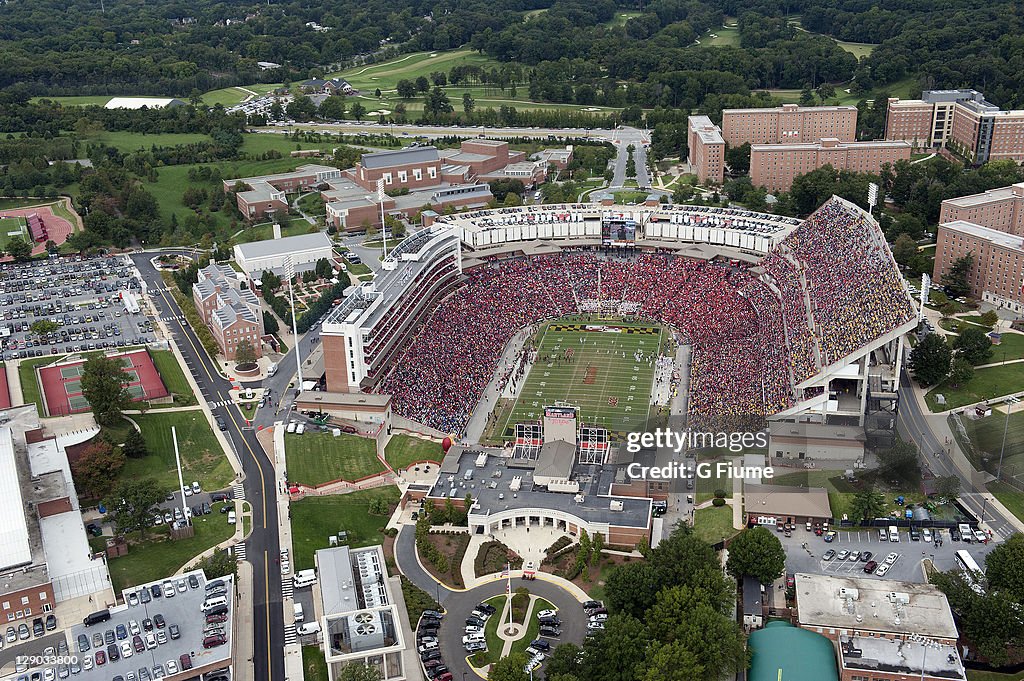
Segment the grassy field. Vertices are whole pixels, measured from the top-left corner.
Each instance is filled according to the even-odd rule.
[[[637,11],[620,11],[622,10],[616,12],[615,16],[604,25],[609,26],[621,26],[626,24],[629,20],[640,16],[642,14]]]
[[[213,491],[227,487],[235,476],[220,444],[201,410],[174,412],[154,412],[130,417],[139,425],[150,455],[140,459],[128,459],[119,476],[123,478],[135,478],[152,477],[162,486],[168,489],[177,489],[178,483],[171,426],[176,428],[184,482],[199,481],[204,489]]]
[[[836,96],[826,102],[831,104],[837,101],[842,105],[856,105],[861,99],[872,100],[884,95],[906,99],[918,96],[920,92],[920,85],[914,78],[908,78],[878,87],[872,91],[859,93],[846,93],[847,84],[836,84]],[[801,90],[797,89],[771,89],[767,91],[773,96],[777,97],[785,103],[798,103],[800,98]],[[819,103],[816,98],[815,103]]]
[[[392,506],[398,502],[400,495],[397,486],[388,486],[353,492],[348,494],[306,498],[291,505],[292,517],[293,567],[295,571],[313,568],[315,551],[329,546],[328,536],[344,530],[348,533],[348,546],[355,548],[382,543],[383,536],[378,530],[387,524],[388,515],[371,515],[369,511],[370,503],[375,499],[382,499]]]
[[[210,140],[208,135],[197,133],[163,133],[151,134],[121,131],[116,132],[103,132],[95,136],[87,138],[89,142],[101,142],[106,145],[114,147],[123,152],[130,152],[140,150],[147,150],[153,146],[172,146]]]
[[[195,535],[190,538],[173,541],[168,538],[166,526],[154,529],[165,533],[141,543],[131,545],[127,555],[109,560],[109,569],[115,591],[134,585],[152,581],[171,574],[204,551],[228,539],[233,535],[235,526],[227,523],[226,516],[218,512],[223,503],[213,504],[213,513],[194,519]]]
[[[287,218],[280,221],[282,237],[292,236],[309,233],[313,231],[319,231],[318,227],[309,223],[301,217]],[[241,231],[234,239],[235,243],[243,243],[255,241],[267,240],[273,238],[273,223],[266,223]]]
[[[994,481],[987,484],[987,488],[998,500],[1004,506],[1020,520],[1024,520],[1024,493],[1013,487],[1003,482]]]
[[[514,437],[514,424],[541,419],[543,408],[561,400],[580,408],[582,422],[609,428],[612,438],[644,424],[649,411],[654,369],[644,360],[636,361],[633,354],[639,350],[648,353],[657,352],[662,338],[662,328],[645,324],[614,323],[625,333],[595,332],[584,331],[585,323],[553,322],[542,328],[537,361],[530,370],[520,395],[504,427],[505,437]],[[582,337],[586,345],[579,344]]]
[[[65,356],[50,356],[24,360],[19,363],[18,370],[24,404],[36,404],[38,412],[42,417],[45,413],[40,385],[35,372],[36,368],[48,365],[64,357]]]
[[[171,393],[175,396],[173,406],[191,406],[197,404],[194,392],[189,384],[177,359],[171,351],[148,350],[156,368],[159,373],[164,384]]]
[[[47,205],[54,203],[52,199],[28,198],[12,198],[0,198],[0,210],[23,208]]]
[[[286,156],[293,151],[300,150],[318,149],[328,154],[340,143],[335,139],[320,142],[295,141],[288,135],[273,133],[248,133],[243,135],[242,151],[253,156],[270,151],[277,151]],[[303,163],[317,163],[316,159],[303,159]]]
[[[1024,674],[1019,673],[1013,674],[1000,674],[1000,673],[968,669],[966,672],[967,681],[1024,681]]]
[[[389,464],[396,469],[404,469],[417,462],[426,461],[440,462],[443,457],[443,451],[440,444],[438,443],[412,436],[399,434],[392,436],[385,449],[385,457]]]
[[[66,96],[36,97],[31,99],[32,102],[37,102],[43,99],[48,99],[66,107],[71,106],[104,106],[112,97],[112,95],[95,95],[93,96]]]
[[[699,39],[702,46],[740,46],[740,37],[738,28],[721,26],[712,29]]]
[[[377,459],[374,440],[346,434],[335,437],[328,433],[307,433],[301,434],[285,434],[285,445],[289,480],[306,485],[318,485],[341,479],[355,481],[386,470],[383,464]]]
[[[835,40],[836,44],[848,52],[854,55],[858,60],[868,56],[872,53],[877,44],[861,43]]]
[[[1006,436],[1006,447],[1003,456],[1003,474],[1008,477],[1020,473],[1024,473],[1024,410],[1009,415],[1008,421],[1005,412],[994,410],[991,416],[979,419],[960,418],[970,442],[970,447],[966,449],[968,456],[975,465],[994,473],[998,466],[998,461],[1003,442],[1004,428]]]
[[[694,511],[694,534],[704,541],[713,544],[719,542],[724,538],[728,538],[739,532],[732,527],[733,512],[731,507],[727,506],[703,508]]]
[[[1011,363],[1004,365],[975,370],[974,378],[957,388],[946,385],[940,385],[930,390],[926,395],[926,401],[931,411],[943,411],[960,407],[985,400],[1013,393],[1024,389],[1024,363]],[[945,395],[946,405],[938,405],[937,394]]]
[[[317,645],[308,645],[302,647],[302,652],[303,676],[306,681],[328,681],[329,676],[323,650]]]
[[[12,217],[8,218],[0,218],[0,251],[4,251],[9,240],[19,238],[27,242],[31,243],[31,239],[27,228],[27,224],[25,218],[19,217]]]

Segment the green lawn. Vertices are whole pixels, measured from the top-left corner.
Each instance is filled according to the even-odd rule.
[[[41,416],[45,414],[40,386],[35,372],[36,368],[48,365],[64,357],[65,356],[50,356],[24,360],[19,363],[18,370],[24,404],[36,404],[38,412]]]
[[[738,28],[721,26],[712,29],[707,33],[699,38],[701,46],[729,46],[738,47],[740,44],[740,37]],[[711,37],[712,34],[718,37]]]
[[[877,45],[878,44],[860,43],[835,40],[836,44],[840,46],[841,48],[854,55],[858,60],[871,54]]]
[[[11,209],[34,207],[39,206],[50,205],[55,202],[51,199],[29,198],[0,198],[0,210]]]
[[[282,237],[292,236],[311,233],[313,231],[320,231],[318,227],[311,224],[301,217],[287,218],[280,221]],[[273,223],[265,223],[244,230],[234,238],[235,243],[245,243],[255,241],[269,240],[273,238]]]
[[[615,16],[604,25],[609,26],[624,26],[629,20],[640,16],[642,12],[636,11],[624,11],[620,10],[615,12]]]
[[[1003,444],[1004,428],[1006,445],[1003,454],[1003,474],[1009,476],[1024,473],[1024,411],[1019,411],[1009,415],[1008,420],[1005,412],[993,410],[992,415],[980,419],[960,418],[971,444],[964,449],[976,467],[995,473]],[[958,429],[953,427],[955,434]]]
[[[732,482],[732,478],[727,476],[720,478],[718,468],[713,462],[720,459],[709,459],[702,456],[698,458],[701,463],[712,462],[709,472],[709,477],[698,477],[695,482],[695,503],[699,504],[712,498],[716,490],[721,490],[725,492],[727,498],[732,498],[733,494]],[[727,461],[729,458],[723,458],[722,461]]]
[[[1003,674],[992,672],[968,669],[966,671],[967,681],[1020,681],[1024,680],[1024,676],[1020,673],[1012,674]]]
[[[91,142],[101,142],[109,146],[114,147],[123,152],[128,152],[140,150],[147,150],[153,146],[171,146],[206,141],[210,139],[208,135],[197,133],[163,133],[151,134],[121,131],[114,132],[103,132],[87,140]]]
[[[93,96],[53,96],[35,97],[30,100],[34,103],[44,99],[48,99],[64,106],[103,106],[113,97],[110,95],[95,95]]]
[[[1003,482],[997,482],[995,481],[987,484],[987,488],[997,499],[1004,506],[1020,520],[1024,520],[1024,493],[1013,487]]]
[[[440,462],[443,457],[443,451],[440,444],[412,436],[399,434],[392,437],[385,449],[385,458],[394,469],[404,469],[417,462],[428,461]]]
[[[529,644],[538,637],[540,624],[536,614],[543,610],[555,609],[554,605],[545,599],[539,597],[534,601],[532,610],[530,612],[530,620],[527,625],[526,635],[512,644],[511,653],[519,652],[524,653]]]
[[[1024,363],[1011,363],[1004,365],[976,370],[974,377],[962,386],[955,389],[949,386],[941,385],[930,390],[926,395],[926,400],[931,412],[943,411],[960,407],[985,400],[1017,392],[1024,389]],[[945,396],[946,405],[938,405],[936,397],[939,393]]]
[[[609,429],[611,438],[621,437],[647,420],[653,377],[653,368],[644,360],[636,361],[633,354],[638,350],[647,353],[657,352],[662,338],[662,328],[648,324],[628,324],[617,322],[613,325],[632,331],[628,333],[587,332],[585,322],[553,322],[541,328],[541,339],[538,347],[539,359],[530,370],[521,393],[504,427],[503,437],[514,437],[514,424],[539,420],[543,408],[561,399],[580,407],[582,419],[588,423],[596,423]]]
[[[387,470],[376,456],[375,440],[346,434],[335,437],[330,433],[307,432],[301,435],[285,434],[285,447],[289,480],[306,485],[318,485],[341,479],[355,481]]]
[[[502,621],[502,616],[507,599],[506,595],[499,595],[483,601],[497,610],[485,623],[484,632],[488,648],[486,650],[475,653],[471,658],[473,665],[479,667],[495,662],[500,658],[503,646],[503,641],[498,634],[498,628]]]
[[[223,503],[213,504],[213,513],[194,519],[195,536],[173,542],[167,537],[165,524],[154,530],[162,530],[164,534],[131,546],[127,555],[109,560],[108,564],[115,592],[130,586],[151,581],[170,575],[205,550],[226,540],[233,535],[235,526],[227,523],[226,516],[218,512]]]
[[[338,146],[339,140],[334,138],[320,142],[296,141],[289,135],[264,133],[260,134],[243,134],[242,151],[253,156],[259,155],[268,151],[278,151],[283,155],[288,156],[292,151],[301,150],[319,149],[327,154],[331,153],[332,148]],[[318,163],[317,159],[312,158],[301,159],[306,163]]]
[[[328,672],[324,654],[320,646],[316,645],[302,646],[303,676],[305,681],[328,681]]]
[[[212,491],[227,487],[234,478],[234,472],[204,413],[198,410],[175,412],[154,412],[130,417],[139,425],[150,455],[140,459],[128,459],[120,474],[122,478],[154,477],[159,484],[168,489],[177,489],[178,483],[171,426],[176,428],[183,478],[187,484],[193,481],[199,481],[204,489]]]
[[[172,351],[154,350],[150,349],[148,351],[165,386],[174,396],[174,407],[197,405],[195,395],[177,359]]]
[[[370,515],[369,508],[373,499],[382,499],[389,504],[389,509],[398,502],[400,495],[397,486],[387,486],[337,495],[318,497],[309,497],[291,504],[292,541],[294,556],[293,570],[313,569],[315,551],[329,546],[328,536],[343,531],[348,532],[348,546],[355,548],[382,543],[383,537],[379,530],[385,526],[391,511],[384,515]]]
[[[992,346],[992,357],[987,360],[987,363],[999,363],[1004,361],[1024,358],[1024,334],[1013,332],[1002,332],[1000,344]]]
[[[704,541],[713,544],[720,542],[723,537],[728,538],[739,532],[732,527],[733,512],[731,507],[727,505],[720,507],[712,507],[699,509],[694,512],[694,534]]]

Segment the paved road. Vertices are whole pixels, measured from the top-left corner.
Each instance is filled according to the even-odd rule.
[[[900,388],[904,396],[900,401],[897,423],[898,429],[903,438],[914,441],[921,450],[924,462],[937,476],[956,475],[961,481],[961,501],[976,517],[982,518],[995,535],[1004,539],[1016,532],[1015,527],[987,501],[990,496],[984,488],[979,488],[953,463],[945,452],[944,442],[932,429],[929,416],[923,413],[917,400],[911,396],[913,388],[909,376],[905,369],[902,374]]]
[[[650,186],[650,179],[647,167],[646,152],[646,146],[649,142],[649,137],[641,130],[629,127],[624,127],[612,133],[617,152],[614,163],[613,178],[610,185],[610,189],[624,187],[626,180],[626,167],[629,157],[628,148],[631,144],[634,148],[634,159],[637,173],[635,179],[639,187]]]
[[[285,679],[283,657],[280,653],[284,646],[284,630],[280,570],[276,561],[279,555],[279,540],[274,468],[255,437],[255,431],[246,427],[245,419],[229,398],[230,384],[220,373],[201,345],[193,330],[182,321],[183,314],[150,261],[154,253],[136,253],[131,256],[148,286],[150,296],[161,318],[174,320],[167,323],[188,367],[201,389],[200,399],[210,402],[213,414],[223,418],[228,427],[225,433],[243,466],[245,498],[251,504],[253,512],[253,530],[246,544],[246,558],[253,566],[253,593],[241,596],[253,599],[254,621],[253,643],[254,655],[253,663],[254,679]]]
[[[506,592],[507,582],[501,579],[466,591],[453,591],[438,583],[416,560],[414,528],[406,525],[400,531],[395,544],[396,560],[401,571],[411,582],[434,598],[438,598],[445,611],[445,617],[439,630],[440,648],[445,665],[449,667],[455,679],[461,678],[461,673],[476,678],[466,659],[467,655],[462,644],[465,621],[477,604],[489,598]],[[558,639],[548,639],[553,647],[561,643],[570,642],[581,644],[586,632],[586,620],[579,603],[571,594],[557,586],[541,579],[531,581],[512,579],[512,591],[522,586],[528,587],[530,592],[551,602],[560,612],[562,636]]]
[[[498,138],[517,137],[526,137],[546,139],[552,137],[561,139],[568,138],[581,138],[610,139],[614,131],[602,129],[566,128],[562,129],[521,127],[515,128],[487,128],[475,126],[437,126],[397,125],[348,122],[350,123],[328,124],[299,123],[253,129],[255,132],[265,134],[293,134],[296,130],[354,134],[363,132],[379,134],[389,133],[400,136],[435,138],[453,135],[471,137],[478,136]],[[621,132],[633,128],[624,128]]]

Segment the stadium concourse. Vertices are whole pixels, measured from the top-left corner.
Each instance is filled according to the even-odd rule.
[[[506,345],[519,330],[543,321],[581,312],[581,301],[614,301],[634,317],[666,324],[693,346],[687,411],[692,423],[710,428],[717,420],[755,416],[761,418],[796,408],[810,398],[820,398],[830,382],[826,373],[851,363],[873,343],[890,342],[915,316],[914,306],[876,223],[856,206],[834,197],[778,243],[758,264],[726,259],[692,259],[665,252],[637,253],[635,249],[555,252],[522,258],[522,249],[467,270],[465,283],[433,309],[390,373],[375,391],[392,394],[395,412],[445,432],[462,433],[495,371]]]

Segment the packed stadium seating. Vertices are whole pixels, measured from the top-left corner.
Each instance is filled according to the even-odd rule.
[[[913,310],[878,228],[845,203],[833,199],[818,210],[761,262],[762,270],[659,254],[611,255],[580,251],[492,261],[467,273],[467,283],[437,306],[380,388],[393,396],[396,412],[446,432],[462,433],[513,335],[528,325],[578,312],[584,300],[631,302],[640,317],[671,325],[693,345],[688,410],[691,424],[706,425],[724,418],[771,415],[794,404],[796,384],[912,318]]]

